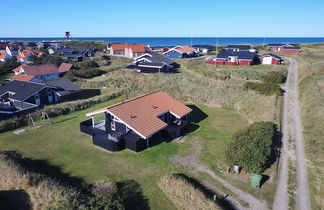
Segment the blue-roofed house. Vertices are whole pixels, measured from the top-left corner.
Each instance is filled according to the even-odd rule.
[[[144,73],[152,73],[169,72],[173,67],[173,61],[165,56],[158,53],[150,52],[145,53],[145,54],[138,57],[134,59],[134,68],[138,69],[139,72]]]
[[[242,51],[257,52],[257,49],[253,48],[252,49],[250,45],[227,45],[225,48],[225,50],[230,51],[235,51],[237,52]]]
[[[95,55],[95,53],[93,49],[82,49],[64,48],[57,49],[53,48],[52,50],[52,48],[48,50],[49,54],[58,54],[62,56],[63,58],[63,59],[72,61],[77,62],[87,61],[89,58],[90,57],[94,57]]]
[[[214,64],[216,63],[218,65],[252,65],[257,64],[259,63],[259,59],[257,54],[256,52],[242,51],[228,51],[224,50],[217,54],[217,55],[215,59],[211,60],[208,60],[204,63],[209,64]]]

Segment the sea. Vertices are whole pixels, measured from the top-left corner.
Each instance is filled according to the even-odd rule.
[[[72,37],[72,40],[89,41],[106,41],[114,43],[124,43],[145,44],[151,46],[165,46],[188,45],[213,45],[220,44],[218,45],[237,44],[257,44],[280,43],[293,43],[297,44],[306,43],[317,43],[324,42],[324,37],[218,37],[220,38],[212,37]],[[29,37],[23,38],[24,37],[16,38],[1,38],[0,36],[0,40],[27,41],[41,41],[62,40],[65,38],[61,37],[38,37],[33,38]]]

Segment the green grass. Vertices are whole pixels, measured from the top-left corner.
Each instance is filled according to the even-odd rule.
[[[219,158],[222,156],[216,152],[221,150],[218,146],[227,141],[232,129],[243,127],[247,124],[240,116],[230,109],[219,109],[202,106],[200,107],[209,117],[195,125],[200,127],[191,133],[183,144],[172,143],[164,143],[137,154],[131,151],[124,151],[116,153],[110,153],[96,147],[92,144],[89,136],[80,133],[79,128],[79,123],[86,119],[85,113],[117,102],[122,98],[118,98],[106,103],[96,105],[88,109],[72,113],[68,115],[57,117],[52,119],[52,124],[36,130],[29,128],[29,132],[21,135],[14,135],[12,131],[1,134],[0,139],[0,150],[16,151],[33,160],[45,160],[51,165],[60,168],[61,172],[70,176],[79,178],[88,183],[94,183],[101,180],[110,180],[122,182],[129,180],[134,180],[139,183],[148,199],[152,209],[174,209],[174,206],[158,188],[157,183],[160,177],[168,173],[177,173],[181,172],[179,168],[173,165],[168,158],[178,153],[184,152],[190,145],[190,140],[196,136],[199,136],[203,142],[214,147],[216,156],[212,158]],[[219,142],[216,145],[209,141]],[[42,171],[46,173],[51,173],[51,171]],[[209,155],[213,153],[212,149],[208,154]],[[53,174],[59,176],[61,173]]]

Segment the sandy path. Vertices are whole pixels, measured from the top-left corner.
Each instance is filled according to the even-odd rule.
[[[288,162],[288,151],[289,139],[295,140],[296,150],[294,155],[293,162],[295,160],[297,164],[297,204],[296,209],[307,210],[311,209],[310,205],[309,196],[309,189],[307,175],[307,167],[305,157],[301,123],[299,103],[298,92],[298,72],[297,70],[298,66],[296,61],[290,58],[286,58],[290,61],[290,65],[288,71],[287,81],[285,85],[284,104],[282,129],[283,133],[282,144],[283,146],[281,151],[279,179],[274,202],[273,209],[288,209]]]
[[[260,200],[256,198],[252,195],[241,190],[237,188],[222,178],[218,176],[211,170],[206,166],[199,161],[197,154],[192,154],[184,157],[176,156],[172,158],[171,159],[172,162],[178,165],[181,165],[188,169],[193,173],[200,172],[208,174],[211,177],[222,184],[225,187],[236,195],[239,199],[244,201],[249,204],[249,208],[246,208],[240,205],[239,202],[232,198],[232,202],[231,202],[236,209],[241,209],[262,210],[266,210],[267,208],[266,202]]]

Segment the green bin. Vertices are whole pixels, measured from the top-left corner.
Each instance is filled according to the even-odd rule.
[[[255,188],[259,188],[258,189],[260,188],[260,184],[262,179],[262,175],[258,174],[252,174],[251,177],[251,186]]]

